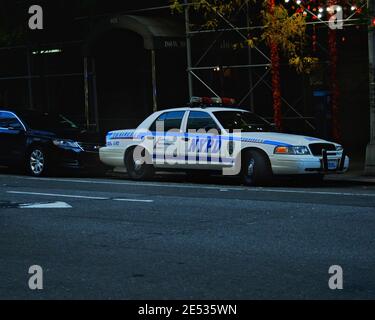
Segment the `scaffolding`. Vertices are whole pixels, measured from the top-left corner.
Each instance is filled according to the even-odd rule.
[[[188,0],[184,0],[183,6],[186,32],[187,67],[189,96],[194,96],[194,83],[197,82],[204,86],[209,93],[215,96],[219,96],[219,94],[208,82],[201,74],[202,71],[219,69],[235,69],[248,70],[248,89],[242,96],[236,97],[240,106],[248,100],[251,111],[254,111],[254,91],[262,84],[272,92],[272,86],[268,78],[271,70],[271,60],[267,52],[256,45],[252,48],[248,47],[248,63],[242,64],[228,64],[219,66],[211,65],[204,65],[203,61],[214,48],[217,43],[224,34],[231,33],[237,35],[239,41],[244,41],[248,40],[247,33],[254,30],[262,30],[264,26],[254,26],[250,25],[249,16],[249,6],[245,3],[239,8],[234,17],[241,16],[246,17],[241,21],[246,21],[246,26],[240,26],[216,11],[218,18],[223,26],[214,30],[208,29],[203,29],[193,30],[191,27],[191,11],[192,3]],[[82,71],[77,73],[33,75],[30,68],[32,55],[31,49],[27,46],[19,46],[17,47],[10,47],[0,48],[0,50],[8,50],[17,49],[26,50],[26,63],[27,67],[26,74],[17,76],[5,77],[0,77],[0,81],[11,80],[24,80],[28,81],[28,96],[29,106],[32,108],[34,104],[33,99],[33,91],[32,80],[37,78],[78,77],[82,79],[84,83],[85,116],[87,128],[92,126],[90,119],[98,124],[97,117],[97,98],[95,93],[93,104],[94,108],[90,115],[88,87],[93,86],[96,93],[96,82],[95,62],[85,57],[82,58]],[[310,128],[316,130],[312,122],[314,117],[303,114],[300,110],[301,103],[305,103],[303,93],[299,98],[292,102],[282,96],[282,101],[285,107],[283,117],[284,119],[301,120]],[[213,39],[209,42],[201,55],[194,61],[192,53],[194,48],[192,40],[202,35],[212,35]],[[131,14],[156,12],[162,10],[171,10],[171,6],[162,6],[158,7],[127,11],[120,14]],[[314,22],[308,22],[307,26],[328,26],[329,21],[324,21],[317,17],[314,12],[307,10],[309,14],[313,15],[318,19]],[[350,17],[342,21],[345,26],[355,26],[360,25],[362,20]],[[76,41],[56,44],[57,46],[74,45],[82,46],[82,41]],[[76,19],[100,18],[115,15],[113,14],[107,14],[105,15],[90,17],[81,17]],[[253,58],[256,53],[263,61],[260,63],[255,63]],[[326,50],[321,42],[317,44],[322,50]],[[55,44],[48,43],[49,48]],[[366,7],[366,0],[362,5]],[[323,64],[328,64],[324,60]],[[254,75],[258,76],[257,80]],[[155,79],[153,75],[153,83]]]
[[[246,2],[240,6],[234,16],[242,15],[246,15],[247,26],[238,26],[216,10],[213,10],[217,17],[225,26],[217,29],[208,29],[192,30],[190,20],[190,13],[192,4],[189,0],[185,0],[183,5],[185,17],[187,52],[187,69],[189,81],[189,94],[191,98],[194,94],[194,81],[198,81],[207,89],[209,93],[219,97],[219,95],[208,83],[203,77],[198,74],[200,70],[216,70],[219,66],[210,66],[202,65],[202,62],[207,55],[214,47],[217,42],[224,33],[236,33],[241,41],[247,41],[248,37],[246,33],[253,30],[261,30],[266,26],[251,26],[249,19],[249,4]],[[259,85],[263,83],[272,93],[272,86],[268,78],[271,70],[271,60],[267,53],[255,44],[252,48],[248,47],[248,64],[238,65],[232,65],[220,66],[224,69],[236,69],[240,68],[249,70],[249,88],[245,95],[241,97],[237,97],[240,106],[249,99],[250,104],[250,108],[254,113],[254,92]],[[281,100],[285,106],[286,110],[283,115],[283,119],[288,119],[292,120],[296,119],[303,120],[312,130],[316,129],[312,122],[315,117],[303,115],[299,110],[300,105],[304,100],[304,92],[296,101],[292,103],[282,96]],[[193,46],[192,39],[203,34],[212,34],[214,39],[209,43],[199,58],[193,62],[192,54]],[[306,13],[315,17],[316,21],[312,22],[306,22],[307,26],[329,26],[330,21],[321,20],[321,17],[304,7],[303,8],[301,2],[299,5],[304,9]],[[361,24],[362,20],[354,18],[354,13],[347,18],[336,22],[341,23],[345,26],[356,26]],[[254,50],[264,59],[263,63],[254,64],[252,59]],[[264,69],[264,70],[257,81],[254,81],[254,69]],[[319,42],[317,44],[323,51],[329,51]],[[289,112],[293,112],[294,116],[287,116]],[[366,7],[366,2],[364,2],[361,8]],[[323,64],[329,64],[326,60]]]

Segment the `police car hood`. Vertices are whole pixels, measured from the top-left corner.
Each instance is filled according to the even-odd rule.
[[[335,143],[317,138],[306,136],[290,134],[270,132],[253,132],[249,133],[245,132],[241,134],[241,139],[245,138],[246,139],[258,139],[264,141],[266,141],[271,144],[278,145],[284,145],[303,146],[307,146],[312,143],[330,143],[335,144]]]

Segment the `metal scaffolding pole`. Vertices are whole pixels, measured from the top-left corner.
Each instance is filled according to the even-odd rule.
[[[152,77],[152,83],[153,101],[153,112],[155,112],[158,110],[157,93],[157,82],[156,63],[156,53],[154,49],[152,50],[151,51],[151,59]]]
[[[251,89],[249,98],[250,106],[250,110],[251,112],[255,112],[254,97],[254,90]],[[249,18],[250,12],[249,4],[248,2],[246,6],[246,10],[247,18],[246,16],[247,27],[250,27],[250,16]],[[250,67],[249,69],[249,87],[252,88],[253,88],[253,71]],[[249,65],[251,65],[253,60],[252,57],[252,51],[249,45],[248,50],[248,61]]]
[[[89,82],[88,61],[88,57],[84,57],[84,89],[85,109],[85,124],[87,129],[90,129],[89,106]]]
[[[188,78],[189,94],[190,100],[194,94],[193,87],[193,76],[191,68],[192,68],[192,58],[191,45],[190,24],[190,20],[189,5],[188,0],[184,0],[185,6],[184,10],[185,14],[185,18],[186,36],[187,59],[187,66]]]
[[[92,84],[93,104],[94,108],[95,124],[95,128],[98,133],[100,131],[99,114],[98,104],[97,87],[97,83],[96,66],[96,62],[94,58],[91,58],[92,68],[92,75],[91,73],[92,79]],[[90,72],[89,75],[90,77]]]
[[[369,175],[375,175],[375,35],[374,26],[370,26],[368,35],[369,57],[369,87],[370,127],[370,141],[367,147],[366,156],[365,173]],[[373,0],[368,0],[367,3],[369,11],[371,17],[373,17],[375,13],[375,6]]]
[[[31,74],[31,58],[30,49],[28,46],[27,50],[26,55],[27,53],[27,65],[28,83],[28,95],[29,109],[33,109],[34,108],[33,97],[32,81]]]

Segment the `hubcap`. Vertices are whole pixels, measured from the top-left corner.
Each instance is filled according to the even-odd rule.
[[[141,160],[137,160],[135,161],[134,162],[134,170],[136,171],[140,171],[142,168],[142,164],[143,164]]]
[[[254,173],[255,164],[255,160],[254,159],[250,159],[248,164],[247,171],[247,175],[250,177],[252,177]]]
[[[45,164],[45,161],[43,153],[39,150],[37,149],[32,152],[30,158],[30,167],[33,173],[37,175],[41,174],[43,172]]]

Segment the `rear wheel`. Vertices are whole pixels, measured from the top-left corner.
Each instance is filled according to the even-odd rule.
[[[247,150],[243,155],[241,173],[242,180],[245,185],[252,186],[265,185],[270,183],[272,178],[272,171],[269,159],[262,152],[255,150]]]
[[[28,173],[33,176],[38,177],[46,175],[48,170],[48,162],[47,155],[43,148],[37,146],[31,148],[26,159],[26,168]]]
[[[148,153],[145,149],[140,150],[140,156],[136,156],[135,150],[137,149],[133,148],[135,149],[130,150],[126,153],[125,160],[125,165],[128,173],[131,179],[136,180],[144,180],[152,178],[155,172],[154,167],[151,163],[151,159]]]

